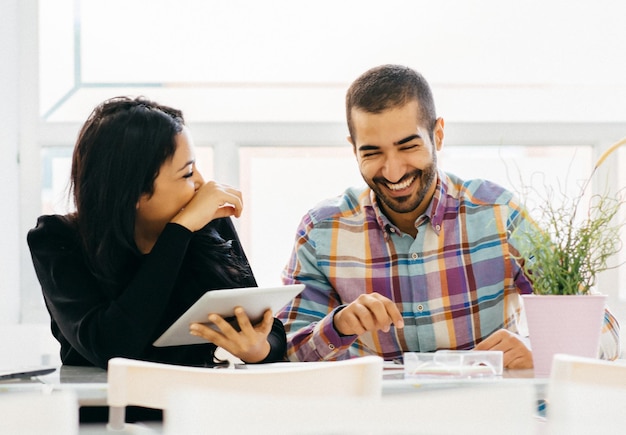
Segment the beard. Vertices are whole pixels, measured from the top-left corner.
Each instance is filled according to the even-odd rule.
[[[420,189],[406,196],[392,196],[387,194],[388,190],[387,185],[389,182],[382,177],[375,177],[370,180],[365,180],[368,185],[374,192],[379,200],[387,207],[394,212],[399,213],[408,213],[417,209],[425,199],[433,183],[436,183],[437,173],[436,161],[434,160],[422,170],[417,169],[404,175],[396,184],[414,178],[413,183],[419,183]]]

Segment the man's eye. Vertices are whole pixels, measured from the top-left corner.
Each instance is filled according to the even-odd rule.
[[[368,153],[361,154],[363,158],[374,157],[381,154],[380,152],[370,152]]]
[[[183,176],[185,178],[191,178],[194,174],[193,170],[192,172],[188,173]]]

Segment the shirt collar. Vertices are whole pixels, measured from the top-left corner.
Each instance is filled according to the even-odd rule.
[[[443,220],[445,208],[445,199],[450,188],[450,181],[444,171],[438,170],[438,175],[436,183],[436,188],[432,199],[428,207],[424,213],[417,218],[416,225],[420,224],[425,220],[429,219],[434,232],[439,234]],[[382,211],[378,203],[378,200],[374,192],[368,187],[361,197],[362,205],[365,208],[369,208],[373,210],[376,220],[380,228],[384,229],[385,237],[388,237],[389,232],[402,233],[388,218]]]
[[[450,189],[450,181],[447,175],[443,171],[439,170],[438,171],[437,185],[433,197],[425,214],[430,217],[431,224],[435,232],[439,234],[445,213],[446,203],[446,198]]]

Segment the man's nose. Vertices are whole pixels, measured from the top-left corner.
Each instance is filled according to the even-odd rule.
[[[383,177],[391,183],[395,183],[399,181],[406,173],[406,164],[403,158],[397,154],[393,153],[395,154],[388,156],[385,160],[382,172]]]

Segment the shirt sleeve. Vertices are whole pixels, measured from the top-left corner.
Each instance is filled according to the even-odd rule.
[[[298,238],[288,264],[283,272],[283,284],[291,284],[300,283],[305,285],[305,289],[276,315],[284,323],[287,336],[287,359],[294,361],[314,361],[348,359],[349,355],[348,349],[357,339],[358,335],[341,336],[334,327],[333,320],[335,313],[344,307],[339,296],[333,288],[325,274],[318,266],[315,249],[316,245],[311,235],[313,228],[310,217],[305,217],[298,229]]]
[[[620,339],[619,335],[620,329],[619,324],[617,320],[607,307],[605,310],[604,322],[600,340],[600,353],[599,358],[609,360],[614,360],[620,357],[621,350],[620,347]]]

